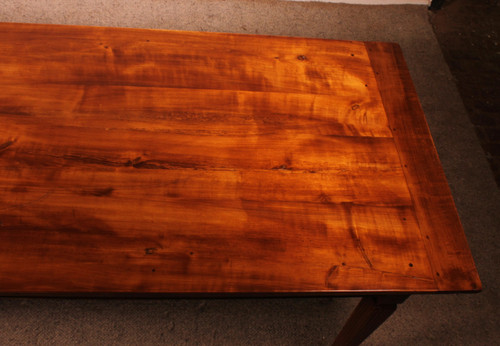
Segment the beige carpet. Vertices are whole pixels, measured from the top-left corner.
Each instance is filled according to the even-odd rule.
[[[115,26],[302,36],[354,40],[394,41],[401,44],[430,126],[484,285],[484,292],[473,295],[441,295],[413,296],[378,330],[366,341],[365,345],[495,345],[500,341],[499,325],[498,272],[499,194],[431,28],[425,6],[363,6],[259,0],[145,0],[141,1],[119,0],[0,0],[0,21]],[[265,299],[220,299],[210,300],[190,299],[135,300],[115,299],[49,299],[0,298],[0,345],[46,344],[69,345],[113,345],[329,345],[359,299],[355,298]]]

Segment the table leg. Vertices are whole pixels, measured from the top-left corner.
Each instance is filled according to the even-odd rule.
[[[385,295],[383,296],[364,296],[349,318],[334,342],[333,346],[343,346],[358,345],[365,339],[393,313],[396,309],[398,304],[402,303],[409,295]]]

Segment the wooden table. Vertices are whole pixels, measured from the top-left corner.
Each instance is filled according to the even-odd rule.
[[[358,344],[389,316],[399,302],[413,293],[479,291],[481,286],[443,171],[400,49],[397,44],[192,32],[0,23],[0,294],[4,296],[149,294],[248,295],[350,295],[365,296],[336,340],[337,344]]]

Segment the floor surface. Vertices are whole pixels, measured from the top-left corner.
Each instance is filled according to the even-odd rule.
[[[441,9],[431,13],[431,22],[445,58],[454,77],[465,106],[493,172],[498,186],[500,187],[500,0],[471,1],[467,0],[447,0]]]
[[[0,21],[116,26],[300,36],[354,40],[394,41],[401,45],[429,124],[484,286],[484,291],[478,294],[412,296],[393,316],[366,341],[365,345],[493,345],[500,339],[498,311],[500,311],[498,269],[499,191],[430,24],[428,10],[423,6],[362,6],[265,0],[140,0],[83,0],[76,2],[60,0],[0,0]],[[0,345],[40,344],[93,345],[97,344],[114,345],[330,345],[359,298],[262,299],[172,299],[156,300],[88,299],[46,299],[2,298],[0,302]]]

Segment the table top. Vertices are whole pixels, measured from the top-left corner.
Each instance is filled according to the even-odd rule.
[[[0,27],[0,227],[0,295],[23,294],[148,293],[309,294],[455,292],[480,290],[481,284],[419,101],[398,44],[229,34],[136,29],[3,23]]]

